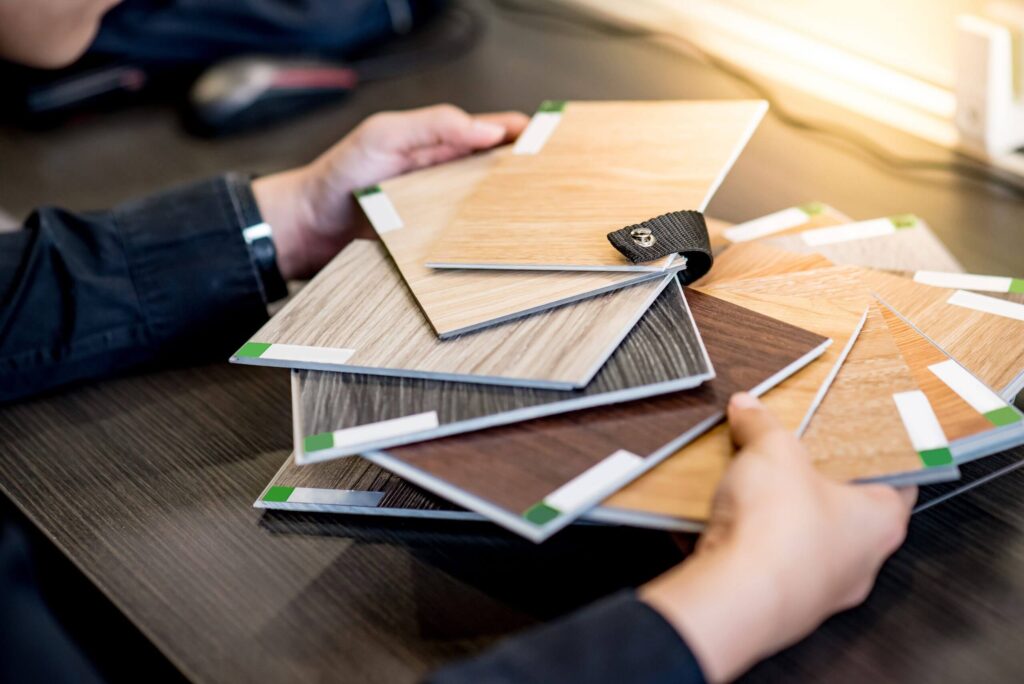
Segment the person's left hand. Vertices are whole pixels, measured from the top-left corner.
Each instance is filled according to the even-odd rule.
[[[307,166],[263,177],[253,182],[253,191],[264,220],[272,226],[279,267],[285,279],[304,278],[316,274],[351,238],[361,216],[352,196],[352,191],[413,170],[445,162],[514,140],[530,120],[523,113],[511,112],[471,115],[452,105],[438,105],[404,112],[384,112],[369,117],[333,147]]]

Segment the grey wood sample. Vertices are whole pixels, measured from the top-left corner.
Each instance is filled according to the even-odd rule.
[[[672,278],[668,275],[446,340],[439,340],[383,246],[369,241],[355,240],[337,256],[315,278],[230,358],[235,363],[510,385],[566,389],[585,387]]]
[[[293,371],[293,409],[296,424],[295,451],[297,463],[304,464],[456,434],[592,407],[693,388],[715,375],[677,278],[673,280],[584,390],[561,390],[492,386],[478,384],[317,371]]]

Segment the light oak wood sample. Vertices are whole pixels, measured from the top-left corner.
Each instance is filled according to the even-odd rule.
[[[873,305],[851,351],[812,419],[802,439],[818,470],[831,478],[842,481],[864,481],[883,480],[908,484],[919,484],[956,478],[957,472],[951,457],[940,462],[929,462],[926,455],[916,450],[908,431],[915,426],[904,424],[893,395],[918,391],[919,387],[890,333],[878,305]]]
[[[409,480],[533,540],[541,541],[719,421],[729,396],[740,389],[760,393],[776,385],[821,355],[830,343],[826,338],[696,291],[689,291],[686,296],[717,375],[696,389],[607,406],[400,447],[383,452],[367,452],[364,457]]]
[[[624,524],[666,524],[684,521],[705,522],[709,516],[714,493],[735,452],[728,426],[721,423],[603,502],[601,519]],[[727,290],[712,287],[697,289],[715,297],[831,338],[833,343],[822,356],[765,394],[762,399],[788,429],[798,433],[810,417],[846,355],[864,319],[865,313],[856,303],[807,297],[783,297],[757,292],[749,294],[738,288]]]
[[[293,371],[293,412],[295,420],[295,451],[297,463],[304,464],[446,436],[592,407],[692,388],[714,376],[711,364],[677,279],[665,289],[585,389],[564,391],[532,388],[486,386],[478,384],[317,371]]]
[[[820,202],[810,202],[798,206],[789,208],[716,231],[722,241],[728,244],[734,244],[758,240],[764,240],[814,229],[845,224],[854,220],[831,206]]]
[[[672,278],[666,277],[447,340],[437,339],[381,244],[358,239],[349,245],[276,315],[269,320],[230,360],[238,363],[487,383],[567,389],[585,386]]]
[[[955,272],[963,272],[963,267],[935,235],[928,225],[918,217],[904,216],[846,224],[852,229],[849,238],[823,244],[811,244],[806,231],[765,241],[768,245],[796,252],[814,252],[824,256],[836,264],[863,266],[880,269],[907,270],[931,270]],[[886,222],[895,224],[888,234],[857,238],[855,234],[873,235],[878,227],[884,226]]]
[[[832,262],[818,254],[805,254],[793,253],[757,242],[746,242],[730,246],[717,255],[709,273],[695,283],[699,287],[708,287],[731,281],[745,280],[819,269],[833,266]]]
[[[658,273],[459,270],[429,269],[425,264],[428,250],[451,221],[460,204],[499,159],[511,151],[505,148],[407,174],[382,183],[380,201],[389,201],[402,225],[374,220],[374,211],[369,211],[371,221],[428,320],[440,337],[446,338],[658,277]]]
[[[539,112],[516,146],[518,150],[544,126],[554,126],[538,152],[504,156],[462,204],[456,216],[429,251],[429,266],[460,268],[631,270],[658,270],[669,264],[669,258],[633,265],[608,242],[607,234],[667,213],[686,209],[702,211],[765,114],[764,101],[725,101],[567,102],[561,112]]]

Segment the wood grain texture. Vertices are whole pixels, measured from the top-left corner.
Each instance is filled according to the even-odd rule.
[[[818,254],[796,254],[768,246],[759,242],[747,242],[732,245],[717,255],[709,273],[694,284],[703,287],[708,287],[730,281],[751,279],[830,267],[833,263]]]
[[[1010,399],[1019,389],[1024,366],[1024,322],[948,304],[951,292],[943,288],[936,288],[884,273],[865,269],[860,276],[883,300],[912,322],[916,329],[954,358],[986,384]]]
[[[812,298],[780,297],[760,293],[748,294],[741,289],[727,290],[710,287],[699,290],[715,297],[830,338],[833,342],[822,356],[766,393],[762,399],[787,429],[797,431],[808,419],[844,356],[864,317],[864,311],[852,304]],[[686,446],[603,502],[602,507],[606,509],[605,519],[625,522],[656,518],[705,522],[708,518],[714,493],[735,452],[728,426],[722,423]]]
[[[818,470],[830,477],[842,481],[882,480],[899,477],[905,482],[913,481],[915,472],[926,482],[930,472],[913,446],[893,399],[893,394],[920,389],[892,337],[877,305],[873,305],[862,329],[838,375],[814,415],[802,439]]]
[[[430,250],[427,263],[453,267],[627,269],[648,269],[666,266],[665,259],[636,267],[611,246],[606,237],[611,232],[682,208],[702,211],[766,111],[763,101],[727,101],[567,102],[557,127],[538,154],[504,156],[462,204],[456,216]]]
[[[358,458],[345,459],[299,467],[291,454],[257,500],[256,507],[275,510],[340,513],[350,515],[388,515],[400,517],[419,517],[441,519],[483,520],[482,516],[472,513],[409,483],[368,461]],[[273,501],[266,499],[266,493],[273,488],[307,488],[337,492],[378,494],[382,497],[373,505],[353,506]]]
[[[803,205],[789,208],[772,214],[799,212],[803,215],[802,220],[798,223],[792,223],[785,227],[775,228],[771,232],[760,237],[749,237],[741,239],[730,239],[723,227],[720,239],[727,244],[737,244],[750,241],[765,241],[774,238],[819,228],[841,225],[854,221],[850,217],[831,206],[820,202],[810,202]],[[759,217],[750,221],[742,222],[729,227],[738,231],[745,228],[749,229],[754,222],[762,221],[767,217]]]
[[[666,288],[585,389],[565,391],[487,385],[316,371],[297,371],[293,389],[296,429],[295,450],[301,464],[411,443],[438,436],[456,434],[584,408],[635,399],[693,387],[714,376],[712,367],[677,280]],[[392,434],[378,434],[357,440],[338,431],[367,426],[433,412],[437,425]]]
[[[404,227],[379,234],[419,305],[439,336],[448,337],[629,285],[658,276],[651,273],[442,270],[429,268],[425,265],[428,250],[451,221],[459,205],[499,159],[511,150],[504,149],[471,157],[397,177],[380,185],[402,219]]]
[[[717,373],[716,378],[693,390],[568,414],[388,450],[386,461],[371,453],[365,456],[388,469],[406,468],[398,473],[419,485],[452,499],[453,490],[468,495],[455,502],[480,512],[502,525],[514,527],[533,506],[621,448],[643,457],[647,468],[720,420],[730,394],[760,387],[784,369],[796,372],[795,364],[822,352],[826,338],[695,291],[687,298]],[[577,508],[567,510],[542,528],[550,533],[599,501],[584,499]],[[618,481],[605,495],[641,473],[639,469]]]
[[[772,246],[794,252],[812,252],[820,254],[837,264],[863,266],[880,269],[927,270],[963,272],[963,267],[936,236],[929,226],[922,220],[918,219],[914,227],[899,229],[889,235],[859,239],[823,245],[808,245],[798,233],[765,241]]]
[[[235,362],[403,376],[427,376],[464,381],[568,388],[585,386],[669,281],[668,276],[490,328],[445,340],[438,340],[381,245],[357,239],[341,253],[289,303],[251,338],[251,342],[312,347],[316,355],[325,350],[350,349],[355,351],[343,362],[325,360],[277,362],[261,358],[232,357]]]

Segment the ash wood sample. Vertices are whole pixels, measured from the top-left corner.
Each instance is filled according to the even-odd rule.
[[[917,331],[895,311],[883,304],[880,308],[889,331],[919,387],[927,398],[950,444],[950,449],[958,463],[989,455],[1024,443],[1024,416]]]
[[[671,528],[686,521],[704,523],[708,518],[714,493],[735,452],[728,426],[721,423],[699,437],[604,501],[599,510],[601,519],[617,523]],[[834,340],[823,355],[763,395],[762,400],[788,429],[799,432],[807,423],[845,357],[863,322],[866,311],[853,302],[835,301],[812,297],[783,297],[759,292],[747,293],[741,288],[730,290],[711,287],[699,290],[717,298],[817,333]]]
[[[905,215],[859,222],[828,228],[818,228],[765,241],[769,245],[790,251],[819,253],[837,264],[863,266],[881,269],[904,270],[929,270],[962,272],[963,268],[922,219],[911,215]]]
[[[428,250],[453,218],[458,206],[495,164],[511,151],[506,148],[410,173],[382,183],[379,197],[359,200],[370,209],[366,213],[428,321],[439,336],[446,338],[658,277],[659,273],[506,271],[432,269],[425,265]],[[389,203],[400,224],[396,225],[387,211],[382,219],[373,204]]]
[[[835,479],[845,481],[888,481],[901,484],[933,482],[956,478],[957,472],[949,451],[935,459],[915,446],[910,432],[919,425],[905,423],[897,406],[897,396],[921,391],[887,327],[878,305],[873,305],[852,349],[812,419],[802,439],[818,470]]]
[[[501,158],[461,205],[455,217],[429,251],[428,266],[462,268],[624,270],[661,270],[671,262],[669,257],[643,264],[632,264],[608,243],[607,234],[667,213],[686,209],[702,211],[765,114],[764,101],[705,101],[567,102],[541,108],[515,146],[515,153]]]
[[[356,239],[277,314],[270,319],[230,360],[238,363],[409,377],[423,377],[471,382],[567,389],[585,386],[671,279],[671,275],[497,326],[445,340],[437,339],[381,244]]]
[[[689,303],[717,375],[696,389],[420,443],[380,452],[365,452],[364,457],[416,484],[486,517],[534,541],[542,540],[720,420],[729,395],[740,390],[762,393],[820,356],[831,342],[823,337],[696,291],[688,294]]]
[[[674,279],[585,388],[565,391],[530,388],[503,387],[412,378],[401,378],[315,371],[293,371],[293,411],[296,423],[295,447],[296,461],[304,464],[445,436],[596,406],[630,400],[692,388],[715,375],[678,281]]]

